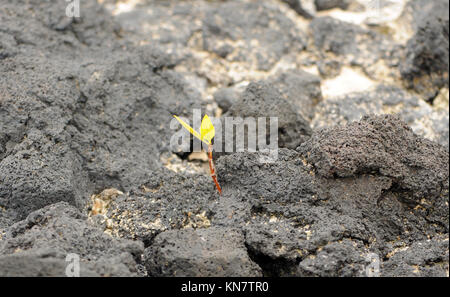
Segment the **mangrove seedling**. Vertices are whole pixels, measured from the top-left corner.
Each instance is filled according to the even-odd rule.
[[[179,116],[173,115],[181,124],[185,128],[193,135],[201,141],[208,145],[208,158],[209,162],[210,174],[220,195],[222,194],[221,188],[218,182],[217,177],[215,172],[215,168],[212,156],[212,152],[213,148],[212,141],[215,135],[215,129],[211,121],[207,115],[205,115],[201,122],[200,133],[196,131],[185,122],[178,117]]]

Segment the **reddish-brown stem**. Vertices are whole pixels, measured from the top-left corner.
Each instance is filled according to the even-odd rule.
[[[212,144],[209,144],[208,147],[208,155],[210,171],[210,174],[213,180],[220,195],[222,194],[221,188],[217,180],[217,177],[215,171],[215,167],[213,162],[212,153]]]

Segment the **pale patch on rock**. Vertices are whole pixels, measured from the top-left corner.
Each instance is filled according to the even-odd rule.
[[[374,87],[376,83],[365,75],[360,71],[356,69],[348,67],[343,67],[340,75],[334,78],[322,81],[321,88],[322,86],[322,92],[324,99],[332,97],[341,96],[349,93],[356,92],[366,91]]]
[[[91,203],[92,207],[90,213],[89,211],[89,216],[99,215],[106,216],[107,211],[110,203],[112,199],[116,198],[119,195],[123,195],[123,192],[113,188],[109,189],[107,189],[103,190],[100,194],[95,195],[95,194],[91,196]]]

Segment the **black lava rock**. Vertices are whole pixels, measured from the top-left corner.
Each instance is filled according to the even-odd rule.
[[[448,88],[449,48],[449,2],[444,0],[426,2],[422,1],[414,1],[417,9],[415,22],[417,22],[415,35],[409,40],[406,46],[406,57],[401,65],[401,73],[407,87],[414,90],[425,97],[424,99],[431,101],[435,98],[441,88],[445,86]]]
[[[261,269],[249,257],[245,247],[242,233],[231,229],[216,227],[212,227],[207,229],[194,229],[176,230],[165,232],[157,236],[152,246],[145,251],[144,258],[145,264],[150,275],[155,276],[188,276],[192,277],[199,276],[231,276],[250,277],[261,276]]]
[[[0,276],[65,276],[67,264],[66,257],[70,254],[76,254],[80,260],[80,276],[137,276],[136,264],[143,249],[143,244],[138,241],[132,241],[120,239],[115,239],[106,234],[87,221],[87,216],[82,214],[72,206],[64,202],[60,202],[31,213],[25,220],[17,223],[8,228],[4,237],[0,242]]]

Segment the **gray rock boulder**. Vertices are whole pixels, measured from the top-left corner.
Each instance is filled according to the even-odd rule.
[[[261,276],[261,270],[249,257],[245,248],[243,235],[238,231],[232,229],[212,227],[207,229],[191,229],[167,231],[157,236],[152,246],[145,251],[144,258],[145,264],[150,275],[155,276],[176,276],[180,277],[185,276],[193,277],[198,276],[213,276],[217,277],[224,276],[230,277],[231,276],[250,277]]]
[[[132,241],[112,238],[88,222],[86,216],[82,214],[74,207],[64,202],[59,202],[29,214],[25,220],[16,223],[7,229],[5,235],[0,242],[0,260],[1,266],[0,275],[5,276],[64,276],[67,267],[66,258],[68,254],[75,254],[79,256],[80,262],[80,276],[137,276],[137,271],[136,267],[143,249],[143,244],[138,241]]]

